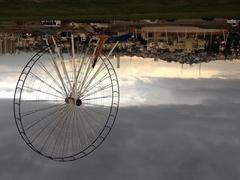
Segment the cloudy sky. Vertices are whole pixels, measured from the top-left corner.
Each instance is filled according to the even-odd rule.
[[[202,69],[199,76],[199,66],[184,66],[182,71],[179,64],[171,64],[160,61],[155,62],[151,59],[121,57],[121,68],[117,70],[120,85],[121,97],[120,109],[116,124],[105,142],[95,151],[90,155],[77,161],[64,163],[55,162],[42,157],[31,150],[24,144],[17,131],[13,117],[12,106],[13,92],[19,73],[32,54],[24,54],[0,57],[0,114],[0,180],[17,179],[21,180],[30,179],[83,179],[120,180],[124,179],[131,180],[154,180],[158,179],[169,180],[185,180],[189,179],[200,180],[235,180],[240,178],[240,133],[239,129],[240,123],[239,119],[240,115],[239,107],[240,103],[240,67],[238,62],[215,62],[207,64],[202,64]]]

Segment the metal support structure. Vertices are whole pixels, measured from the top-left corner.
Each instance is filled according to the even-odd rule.
[[[113,47],[107,56],[101,53],[99,59],[96,63],[96,68],[91,68],[91,55],[89,60],[89,55],[94,51],[92,46],[88,46],[85,50],[84,54],[78,60],[75,50],[74,38],[71,36],[72,52],[72,57],[65,59],[61,54],[53,36],[52,38],[56,52],[54,53],[46,40],[47,47],[33,56],[24,68],[19,78],[15,89],[13,106],[16,125],[22,138],[29,147],[36,152],[41,155],[52,160],[61,161],[73,161],[89,154],[102,144],[110,132],[114,124],[118,112],[119,104],[119,86],[116,73],[109,59],[117,43]],[[66,76],[73,72],[72,80],[72,86],[70,86]],[[72,65],[72,69],[66,68],[65,61]],[[80,84],[82,87],[81,96],[75,96],[79,95],[79,91]],[[73,90],[75,94],[73,97],[69,97]],[[62,65],[62,71],[58,68]],[[31,76],[31,78],[26,77]]]

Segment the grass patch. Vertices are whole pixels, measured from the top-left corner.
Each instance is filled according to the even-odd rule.
[[[13,1],[5,0],[0,0],[0,20],[29,20],[52,19],[92,20],[119,19],[141,19],[148,18],[152,19],[157,18],[162,19],[193,18],[227,18],[231,17],[238,18],[240,17],[240,0],[220,0],[216,1],[202,0],[117,0],[119,1],[111,0],[11,0]]]

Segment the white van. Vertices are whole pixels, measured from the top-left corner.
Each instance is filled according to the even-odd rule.
[[[42,22],[41,20],[41,24],[46,27],[61,27],[61,21],[59,20],[43,20]]]

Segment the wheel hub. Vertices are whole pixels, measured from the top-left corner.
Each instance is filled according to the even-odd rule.
[[[81,106],[82,104],[82,100],[78,98],[79,99],[74,100],[76,99],[72,97],[66,97],[65,100],[66,103],[69,104],[73,104],[77,106]]]

